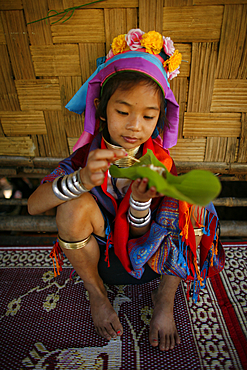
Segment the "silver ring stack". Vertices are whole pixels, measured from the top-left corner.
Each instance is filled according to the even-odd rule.
[[[136,218],[138,217],[133,216],[129,208],[128,212],[127,217],[128,222],[133,226],[139,228],[148,225],[151,220],[151,212],[150,207],[152,200],[152,199],[146,202],[139,202],[134,200],[131,193],[129,203],[131,208],[132,207],[135,210],[140,211],[149,210],[147,215],[144,217]]]
[[[81,167],[78,170],[73,173],[69,175],[64,176],[60,176],[58,177],[53,181],[52,186],[53,191],[57,198],[61,200],[67,201],[72,199],[77,198],[84,193],[89,191],[89,190],[85,188],[81,181],[80,174]]]
[[[134,200],[132,196],[132,193],[130,196],[130,200],[129,202],[131,207],[136,210],[138,211],[142,211],[146,210],[151,207],[150,206],[152,201],[152,199],[148,200],[150,201],[144,202],[139,202]]]
[[[143,227],[147,225],[148,225],[151,220],[151,210],[149,209],[148,215],[144,217],[138,218],[134,217],[131,213],[129,208],[128,212],[127,217],[128,222],[133,226],[138,228]]]

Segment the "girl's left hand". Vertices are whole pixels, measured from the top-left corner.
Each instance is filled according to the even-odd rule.
[[[132,185],[132,195],[134,200],[141,202],[147,202],[150,198],[154,198],[163,196],[163,194],[157,192],[156,187],[152,186],[152,187],[148,189],[148,179],[146,178],[141,179],[139,178],[140,179],[135,180]]]

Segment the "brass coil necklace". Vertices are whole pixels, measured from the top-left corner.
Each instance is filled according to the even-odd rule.
[[[103,139],[108,149],[124,149],[128,154],[128,156],[118,159],[112,163],[115,165],[116,165],[121,168],[128,167],[129,167],[136,163],[137,162],[141,162],[136,158],[135,157],[139,150],[140,146],[137,147],[132,149],[125,149],[120,146],[114,145],[108,142],[103,135]]]

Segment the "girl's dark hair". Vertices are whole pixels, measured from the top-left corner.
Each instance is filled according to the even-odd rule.
[[[165,109],[164,96],[160,86],[152,79],[148,76],[142,73],[133,71],[125,71],[117,73],[113,76],[108,79],[103,86],[101,92],[101,97],[98,106],[96,110],[96,119],[100,119],[101,117],[105,120],[100,120],[102,126],[107,118],[106,115],[106,111],[108,102],[111,97],[117,89],[128,90],[140,83],[142,83],[147,86],[153,87],[159,94],[160,100],[160,114],[159,119],[157,125],[160,129],[164,127],[164,121],[166,126],[167,124],[165,118]],[[156,137],[159,133],[157,131]]]

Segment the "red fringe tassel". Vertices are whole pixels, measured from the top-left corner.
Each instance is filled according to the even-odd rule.
[[[55,278],[58,274],[59,276],[62,269],[64,257],[63,252],[58,242],[59,241],[56,241],[50,255],[49,255],[53,262],[54,272],[54,276]]]

